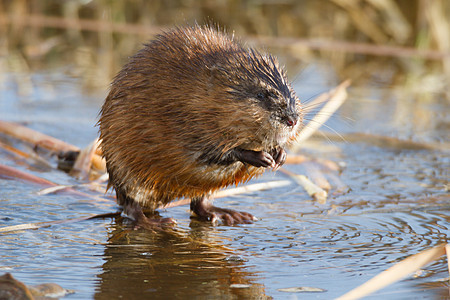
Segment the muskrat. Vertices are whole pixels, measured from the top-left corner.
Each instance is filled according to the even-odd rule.
[[[179,28],[160,34],[136,53],[115,77],[101,110],[99,122],[101,145],[109,174],[109,185],[115,188],[118,204],[123,207],[123,212],[139,224],[152,226],[168,220],[150,219],[143,214],[142,208],[153,210],[175,199],[186,197],[191,199],[190,209],[198,218],[214,222],[221,219],[225,224],[248,223],[255,219],[252,214],[214,207],[209,199],[212,192],[230,185],[244,182],[263,173],[266,168],[278,169],[286,160],[285,146],[294,140],[302,124],[300,103],[275,57],[244,46],[225,33],[206,26],[198,26]]]

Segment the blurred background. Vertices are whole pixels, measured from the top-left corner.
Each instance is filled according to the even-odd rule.
[[[235,34],[243,40],[282,56],[290,74],[294,76],[309,63],[319,60],[323,63],[331,65],[340,79],[351,78],[356,85],[368,80],[395,85],[402,85],[424,96],[430,92],[447,92],[450,73],[450,2],[446,0],[251,0],[244,1],[232,0],[211,1],[203,0],[146,1],[142,0],[119,1],[58,0],[1,0],[0,5],[0,66],[2,70],[18,70],[23,71],[36,68],[48,68],[65,64],[72,75],[82,77],[87,88],[105,87],[129,55],[133,54],[142,44],[162,29],[196,23],[209,23]]]

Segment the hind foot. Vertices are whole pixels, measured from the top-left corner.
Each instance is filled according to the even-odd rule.
[[[226,209],[214,206],[210,203],[206,197],[202,197],[200,198],[195,198],[191,200],[191,210],[199,219],[204,220],[211,221],[214,225],[221,221],[226,225],[243,224],[248,224],[258,220],[251,214],[246,212],[242,212],[229,209]]]
[[[137,202],[133,201],[128,201],[123,204],[123,213],[128,217],[133,220],[134,229],[141,229],[139,228],[146,229],[152,231],[159,231],[163,229],[176,224],[175,220],[171,218],[160,218],[156,215],[150,218],[145,215],[141,207]]]

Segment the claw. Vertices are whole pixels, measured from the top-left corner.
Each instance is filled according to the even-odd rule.
[[[210,221],[213,225],[217,225],[221,220],[225,225],[243,224],[247,224],[257,220],[254,216],[248,213],[227,209],[217,207],[210,204],[205,196],[201,198],[194,198],[191,202],[191,209],[194,214],[200,219],[206,220]]]

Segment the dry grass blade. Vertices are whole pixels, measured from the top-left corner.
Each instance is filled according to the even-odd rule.
[[[446,250],[450,247],[448,244],[443,244],[421,252],[405,259],[371,279],[365,283],[336,299],[337,300],[343,300],[360,299],[401,279],[424,266],[438,259],[443,255],[446,254]],[[448,261],[450,258],[448,255],[447,257]],[[449,267],[449,273],[450,271],[450,265]]]
[[[328,195],[327,191],[324,190],[311,181],[305,176],[303,175],[299,175],[292,172],[284,169],[280,169],[279,171],[289,176],[296,182],[305,189],[309,196],[313,197],[317,202],[321,204],[325,204],[327,199]]]
[[[307,139],[322,125],[326,122],[329,118],[344,102],[347,98],[347,94],[346,89],[350,84],[350,80],[346,80],[338,86],[326,94],[328,96],[329,100],[310,122],[302,130],[297,138],[297,142],[299,143]],[[321,94],[319,97],[323,97]]]
[[[38,192],[37,191],[37,195],[42,196],[40,195],[45,195],[54,193],[68,188],[72,186],[62,185],[56,185],[51,187],[45,188],[43,189]]]

